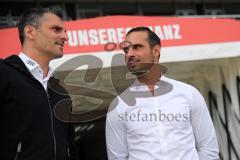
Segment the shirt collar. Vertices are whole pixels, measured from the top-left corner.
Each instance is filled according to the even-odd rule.
[[[147,86],[143,83],[142,83],[136,78],[134,83],[133,83],[131,88],[129,89],[132,90],[147,90],[149,89],[145,87]],[[160,77],[158,82],[156,83],[159,83],[161,81],[165,81],[166,79],[165,75],[162,73],[162,75]],[[154,86],[157,87],[157,85]]]
[[[19,55],[20,58],[24,63],[30,72],[31,71],[32,71],[38,67],[40,67],[39,64],[25,54],[21,52]]]
[[[24,63],[28,69],[33,75],[35,73],[33,72],[37,69],[40,69],[42,72],[42,70],[39,64],[31,58],[27,56],[27,55],[22,52],[19,54],[19,57]],[[48,72],[48,73],[46,77],[50,78],[53,74],[53,70],[50,66]]]

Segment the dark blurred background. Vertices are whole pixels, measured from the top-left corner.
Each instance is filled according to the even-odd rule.
[[[1,7],[0,12],[0,28],[17,25],[16,24],[22,11],[30,7],[39,6],[48,6],[57,5],[61,7],[65,20],[72,20],[88,18],[111,15],[134,15],[157,16],[207,16],[228,17],[239,18],[240,12],[240,0],[0,0]]]

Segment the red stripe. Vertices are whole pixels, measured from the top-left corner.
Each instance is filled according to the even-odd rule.
[[[101,29],[103,37],[97,36],[98,42],[100,38],[101,38],[106,40],[107,42],[109,37],[107,33],[110,30],[116,32],[120,28],[124,29],[128,27],[143,26],[150,26],[159,28],[166,34],[163,30],[167,28],[171,30],[170,35],[172,34],[176,36],[175,38],[167,40],[162,38],[162,46],[166,47],[169,46],[177,46],[197,44],[217,43],[222,42],[240,41],[240,21],[232,19],[221,19],[199,18],[188,18],[166,17],[153,17],[131,16],[110,16],[108,17],[102,17],[90,19],[79,20],[75,21],[65,22],[66,27],[69,32],[73,33],[73,31],[80,32],[86,31],[89,35],[90,30],[97,32]],[[0,57],[5,57],[11,54],[20,52],[21,46],[18,37],[17,28],[13,28],[11,29],[4,29],[0,30],[0,41],[1,45],[0,52]],[[77,37],[78,44],[75,46],[66,45],[64,51],[66,54],[70,53],[91,52],[104,51],[104,45],[102,44],[81,46],[78,39],[82,37]],[[179,33],[177,34],[176,32],[179,28]],[[114,33],[118,35],[120,34]],[[179,40],[179,36],[181,37]],[[89,44],[89,38],[88,41]]]

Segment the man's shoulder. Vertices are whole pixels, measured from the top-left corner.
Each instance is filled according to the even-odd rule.
[[[173,88],[173,93],[181,94],[186,96],[187,97],[192,97],[192,94],[196,92],[199,92],[197,88],[194,86],[190,84],[177,80],[166,77],[164,77],[163,80],[171,84]]]
[[[4,59],[0,58],[0,65],[3,66],[15,65],[17,62],[18,64],[20,60],[21,61],[19,57],[16,55],[12,55],[8,57],[7,57]]]
[[[171,84],[171,86],[172,84],[174,88],[175,87],[183,89],[185,88],[186,89],[191,89],[193,86],[184,82],[174,79],[164,76],[162,79],[162,80],[167,82]]]
[[[3,65],[4,63],[4,59],[0,58],[0,65]]]
[[[173,79],[169,78],[167,78],[169,82],[170,81],[171,81],[175,88],[176,89],[180,92],[186,95],[188,95],[192,97],[194,94],[195,96],[193,97],[197,97],[201,96],[202,98],[202,95],[198,89],[198,88],[193,85]]]
[[[126,109],[127,106],[128,108],[127,104],[126,104],[121,96],[121,94],[117,96],[112,100],[108,110],[109,111],[116,109],[119,111],[117,112],[121,112],[121,111]]]
[[[9,73],[9,71],[13,68],[11,62],[10,64],[9,59],[12,59],[12,56],[11,56],[9,57],[8,57],[5,59],[0,58],[0,72],[2,73],[6,72]]]
[[[0,58],[0,65],[3,65],[1,64],[5,61],[4,60]]]
[[[8,68],[8,64],[7,66],[5,60],[0,58],[0,72],[6,71],[6,69]]]

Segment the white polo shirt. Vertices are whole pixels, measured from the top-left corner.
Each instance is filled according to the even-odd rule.
[[[43,72],[39,64],[25,54],[21,52],[19,55],[20,58],[24,63],[30,72],[34,77],[36,79],[42,84],[45,90],[47,90],[47,86],[49,78],[52,76],[53,72],[53,71],[49,66],[49,70],[48,73],[46,77],[44,77]]]
[[[146,85],[141,83],[137,80],[126,90],[112,102],[107,115],[106,124],[106,136],[108,160],[218,160],[219,149],[213,124],[205,102],[201,94],[193,87],[184,83],[162,76],[160,81],[156,84],[155,88],[154,97],[151,93]]]

